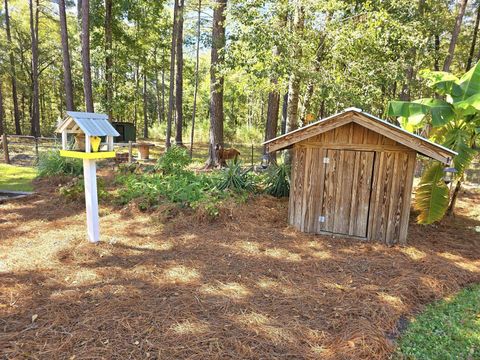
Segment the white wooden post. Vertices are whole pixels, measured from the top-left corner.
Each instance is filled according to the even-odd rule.
[[[90,136],[86,134],[85,135],[85,152],[87,153],[91,153],[91,147]]]
[[[98,202],[97,191],[96,168],[96,161],[93,159],[83,159],[84,174],[85,196],[86,208],[87,222],[87,226],[88,238],[90,242],[94,243],[98,242],[100,237],[99,228],[99,221]]]
[[[114,147],[113,136],[107,136],[107,147],[108,151],[113,151]]]
[[[63,150],[67,150],[67,143],[68,145],[67,137],[67,133],[66,129],[62,131],[62,148]]]

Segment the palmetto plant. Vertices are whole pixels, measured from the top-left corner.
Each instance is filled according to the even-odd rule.
[[[443,170],[442,164],[432,163],[424,173],[417,191],[414,205],[419,212],[418,222],[427,224],[440,220],[448,210],[449,213],[453,212],[457,195],[459,191],[465,171],[469,166],[478,149],[477,144],[479,140],[480,128],[480,62],[458,79],[454,74],[445,72],[424,70],[419,74],[427,81],[427,85],[434,91],[436,97],[419,99],[411,102],[397,101],[390,101],[388,111],[389,115],[397,116],[402,127],[411,132],[425,131],[431,139],[459,153],[453,159],[453,165],[457,171],[455,180],[457,184],[450,200],[447,186],[442,180]]]

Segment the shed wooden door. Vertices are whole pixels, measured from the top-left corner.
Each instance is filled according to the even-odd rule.
[[[374,158],[374,152],[364,151],[336,150],[328,149],[326,158],[324,160],[325,164],[323,197],[322,206],[319,219],[319,229],[322,231],[365,238],[367,235],[367,230],[372,183]]]

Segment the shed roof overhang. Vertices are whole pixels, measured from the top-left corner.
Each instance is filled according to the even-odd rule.
[[[67,111],[67,116],[58,126],[56,130],[59,133],[66,129],[75,124],[80,128],[83,133],[88,136],[120,136],[117,130],[112,126],[108,120],[108,116],[104,114],[91,113],[85,112],[79,112]]]
[[[334,129],[352,122],[356,123],[393,140],[426,156],[434,159],[449,165],[452,159],[457,153],[445,147],[430,141],[420,136],[411,133],[403,129],[388,122],[356,108],[347,108],[342,112],[320,120],[288,133],[262,143],[267,146],[267,150],[269,153],[290,147],[294,144],[320,134]]]

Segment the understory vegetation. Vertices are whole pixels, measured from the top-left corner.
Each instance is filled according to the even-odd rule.
[[[462,290],[456,295],[431,305],[419,316],[410,325],[400,342],[397,354],[399,359],[480,359],[480,284]]]
[[[210,216],[218,215],[218,204],[227,199],[233,199],[237,201],[244,201],[249,194],[265,192],[278,197],[289,195],[284,185],[282,191],[272,191],[270,184],[288,182],[288,175],[285,171],[271,171],[264,173],[254,173],[250,168],[245,169],[240,162],[229,162],[227,168],[216,171],[207,172],[195,171],[188,168],[191,160],[186,149],[174,146],[160,157],[156,165],[144,167],[140,170],[137,166],[126,165],[121,170],[121,174],[117,176],[116,182],[121,187],[118,191],[118,199],[121,204],[126,204],[133,201],[137,203],[140,209],[145,210],[167,202],[179,204],[184,207],[205,209]],[[286,169],[283,165],[278,168]],[[283,179],[277,178],[283,175]]]
[[[41,153],[39,156],[38,167],[38,177],[44,177],[62,175],[67,175],[78,176],[82,174],[83,168],[82,162],[80,159],[68,158],[60,156],[59,150],[52,150],[45,153]]]

